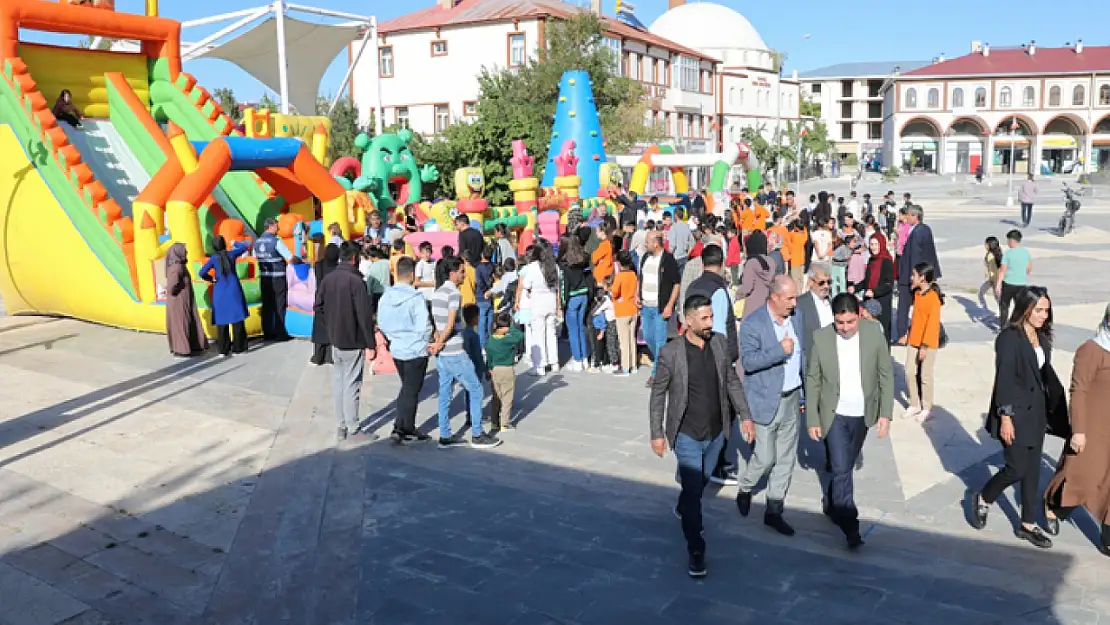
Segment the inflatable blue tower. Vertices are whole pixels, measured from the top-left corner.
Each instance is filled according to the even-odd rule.
[[[592,92],[592,84],[586,70],[565,71],[561,79],[552,135],[549,148],[541,187],[552,187],[557,173],[554,158],[558,156],[565,140],[573,140],[576,145],[574,153],[579,159],[577,174],[582,180],[579,193],[582,198],[597,197],[599,189],[599,167],[606,159],[598,114]]]

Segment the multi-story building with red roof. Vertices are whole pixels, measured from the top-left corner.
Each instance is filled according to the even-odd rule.
[[[1075,172],[1110,167],[1110,46],[1086,46],[1082,42],[1054,48],[1040,47],[1033,42],[1017,47],[999,48],[973,41],[970,54],[951,59],[938,58],[932,64],[891,77],[884,86],[883,165],[948,174],[973,172],[981,165],[987,173],[1013,172]]]

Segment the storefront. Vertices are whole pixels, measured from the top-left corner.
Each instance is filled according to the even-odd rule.
[[[908,172],[920,171],[933,172],[937,171],[938,155],[937,140],[922,140],[913,138],[907,139],[903,138],[901,142],[901,167],[903,171]]]
[[[1076,164],[1078,143],[1074,137],[1063,135],[1048,135],[1041,138],[1041,173],[1046,175],[1050,173],[1057,174],[1066,172],[1070,173]]]

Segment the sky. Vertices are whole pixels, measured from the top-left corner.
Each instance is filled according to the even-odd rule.
[[[1010,0],[1002,6],[995,2],[968,3],[960,0],[931,0],[919,3],[893,2],[863,3],[798,0],[741,3],[735,0],[719,2],[740,12],[752,23],[769,47],[787,53],[786,71],[804,71],[844,62],[910,60],[927,61],[942,54],[950,58],[969,53],[971,41],[976,40],[999,46],[1019,45],[1034,39],[1040,47],[1053,47],[1082,38],[1086,45],[1110,45],[1104,26],[1110,22],[1110,2],[1083,2],[1083,20],[1076,20],[1073,12],[1052,10],[1043,3],[1030,0]],[[206,88],[232,87],[240,101],[256,101],[268,89],[237,67],[221,60],[200,60],[187,63],[185,67]],[[387,0],[297,0],[301,4],[357,14],[376,14],[380,22],[434,4],[434,0],[413,0],[402,2]],[[260,6],[265,0],[160,0],[163,16],[184,21]],[[320,89],[323,94],[334,95],[346,70],[346,53],[341,53],[324,77]],[[667,10],[667,0],[633,0],[638,18],[647,25]],[[184,29],[183,40],[196,41],[233,22]],[[117,11],[143,13],[144,0],[116,0]],[[70,42],[71,38],[24,32],[25,39],[56,43]],[[602,0],[604,13],[613,15],[615,0]],[[304,20],[311,17],[295,14]]]

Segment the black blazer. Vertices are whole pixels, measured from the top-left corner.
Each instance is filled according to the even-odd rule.
[[[1051,364],[1051,347],[1046,336],[1040,342],[1045,354],[1045,365],[1038,368],[1037,356],[1032,345],[1021,329],[1007,328],[1000,332],[995,342],[996,372],[991,401],[986,420],[986,429],[994,438],[1000,438],[1001,415],[1010,414],[1015,430],[1014,445],[1034,447],[1042,445],[1046,431],[1051,430],[1053,434],[1065,437],[1069,436],[1065,392]]]
[[[873,299],[882,299],[892,295],[894,287],[893,264],[891,260],[884,258],[880,265],[878,281],[877,286],[873,289]],[[872,274],[872,266],[869,262],[861,288],[865,291],[871,282]]]
[[[936,253],[935,244],[931,230],[926,224],[919,223],[911,232],[903,248],[903,254],[899,257],[898,274],[898,283],[903,286],[911,284],[912,271],[915,265],[925,262],[933,266],[935,270],[935,277],[938,281],[942,277],[941,268]]]

